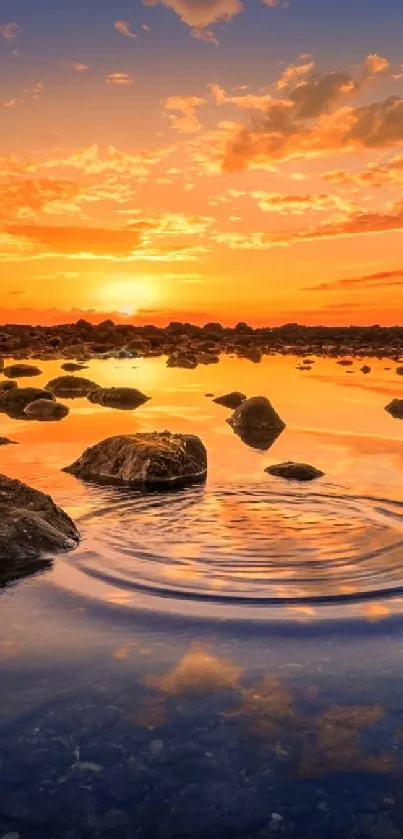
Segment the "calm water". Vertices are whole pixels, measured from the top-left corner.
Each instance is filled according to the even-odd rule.
[[[59,424],[14,421],[0,414],[0,433],[20,443],[1,449],[2,471],[49,493],[75,518],[83,537],[78,550],[54,560],[50,569],[10,586],[0,594],[0,835],[17,834],[23,839],[106,837],[268,837],[361,837],[397,839],[403,832],[403,424],[383,410],[392,397],[401,396],[403,383],[386,361],[369,360],[373,373],[363,377],[355,363],[352,375],[331,360],[318,359],[310,373],[296,370],[296,358],[266,358],[260,365],[224,357],[220,364],[189,371],[166,369],[164,360],[93,361],[85,374],[101,385],[133,385],[153,398],[133,413],[103,409],[84,400],[67,400],[72,414]],[[88,486],[60,471],[90,444],[111,434],[166,429],[200,434],[210,454],[207,486],[162,495]],[[221,394],[233,389],[268,396],[288,426],[268,452],[248,448],[224,421],[230,412],[205,397],[206,392]],[[263,467],[287,459],[308,461],[324,471],[325,479],[301,486],[268,476]],[[57,361],[40,363],[44,375],[30,382],[43,384],[61,372]]]

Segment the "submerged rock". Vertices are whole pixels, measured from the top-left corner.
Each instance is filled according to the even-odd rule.
[[[353,361],[348,359],[341,359],[336,362],[336,363],[341,366],[351,366],[353,365]]]
[[[0,436],[0,446],[4,445],[15,444],[16,444],[16,441],[10,440],[9,438],[3,437]]]
[[[397,375],[403,375],[403,366],[398,366],[400,367],[397,367],[395,372],[396,372]]]
[[[0,412],[4,413],[12,418],[19,419],[28,419],[24,412],[27,405],[39,399],[55,401],[53,394],[46,390],[39,388],[34,388],[28,387],[26,388],[18,388],[10,390],[0,394]]]
[[[67,372],[74,372],[83,370],[88,369],[88,366],[86,365],[81,364],[73,362],[66,362],[61,365],[61,369],[65,370]]]
[[[28,404],[24,410],[24,414],[31,420],[44,421],[59,421],[69,414],[69,408],[64,404],[46,399],[39,399]]]
[[[23,364],[14,364],[4,368],[3,371],[4,376],[11,379],[17,378],[28,377],[34,377],[42,374],[42,371],[38,367],[31,365],[21,363]]]
[[[48,382],[46,388],[56,396],[59,396],[67,398],[75,398],[87,396],[90,392],[98,389],[98,385],[94,382],[84,377],[74,376],[60,376]]]
[[[204,481],[207,474],[207,453],[203,443],[197,436],[185,434],[171,434],[168,430],[161,433],[142,433],[110,437],[87,449],[77,461],[63,470],[86,480],[110,484],[121,484],[137,487],[163,489]]]
[[[360,369],[361,372],[366,375],[367,373],[368,375],[371,371],[371,367],[368,365],[363,365]]]
[[[289,461],[282,463],[273,465],[266,468],[264,471],[274,476],[284,478],[289,480],[310,481],[323,476],[323,472],[308,464]]]
[[[247,398],[245,394],[238,392],[234,391],[229,393],[222,396],[217,397],[212,401],[227,408],[234,409],[238,408]]]
[[[384,409],[389,413],[395,418],[403,419],[403,399],[394,398]]]
[[[112,387],[110,388],[98,388],[90,392],[88,396],[88,400],[93,403],[107,407],[125,410],[135,409],[149,400],[150,398],[137,389],[128,387]]]
[[[0,583],[4,584],[10,579],[23,575],[30,563],[44,553],[69,550],[79,543],[79,534],[72,520],[50,497],[20,482],[0,474]]]
[[[175,368],[191,369],[195,369],[198,365],[198,358],[194,355],[183,353],[174,353],[168,357],[167,362],[167,367]]]
[[[263,450],[267,450],[273,443],[285,428],[285,424],[268,399],[262,396],[259,396],[244,400],[227,421],[234,431],[245,443],[255,448]]]

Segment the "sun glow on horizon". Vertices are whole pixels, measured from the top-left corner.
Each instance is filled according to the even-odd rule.
[[[140,310],[145,309],[160,302],[161,296],[157,289],[153,278],[148,276],[142,276],[137,278],[126,278],[118,277],[101,282],[97,296],[97,308],[102,311],[106,309],[115,311],[123,315],[132,316],[137,314]]]

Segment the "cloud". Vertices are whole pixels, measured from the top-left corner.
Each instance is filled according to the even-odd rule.
[[[106,76],[106,80],[107,84],[118,86],[129,86],[133,84],[133,80],[131,76],[127,73],[115,72],[110,74]]]
[[[316,75],[307,81],[300,81],[289,95],[290,100],[295,104],[296,108],[295,118],[299,120],[313,119],[328,111],[330,107],[342,96],[353,92],[357,89],[356,84],[348,74],[337,71],[333,71],[326,75]]]
[[[137,229],[116,229],[85,227],[34,225],[15,224],[7,226],[5,230],[7,234],[34,246],[34,250],[52,254],[75,255],[130,257],[134,250],[138,248],[141,242],[142,229],[140,225]]]
[[[259,207],[263,212],[270,213],[276,213],[288,215],[300,215],[310,211],[318,211],[322,212],[334,208],[341,210],[351,209],[351,205],[338,195],[333,195],[325,193],[311,194],[291,194],[269,193],[261,190],[252,192],[251,196],[256,199]]]
[[[357,171],[347,171],[343,169],[324,172],[323,177],[325,180],[338,186],[378,187],[385,186],[403,186],[403,154],[395,156],[386,163],[378,164],[379,163],[371,164],[364,169]]]
[[[171,122],[174,128],[181,133],[192,134],[199,132],[202,126],[196,115],[196,111],[205,104],[206,99],[194,96],[171,96],[165,102],[165,109],[168,111],[178,111],[182,116],[178,116],[174,114],[170,115]]]
[[[193,28],[190,33],[193,38],[218,46],[219,42],[213,30],[204,28]]]
[[[64,62],[63,65],[66,69],[70,69],[73,70],[77,72],[83,72],[88,70],[89,69],[88,65],[85,64],[81,62]]]
[[[283,90],[291,84],[295,82],[303,76],[313,71],[314,66],[314,62],[312,61],[305,62],[300,64],[291,64],[284,69],[279,80],[275,83],[275,87],[279,90]]]
[[[314,286],[308,286],[303,290],[310,291],[315,291],[319,290],[323,291],[352,290],[364,290],[364,288],[380,288],[384,286],[387,288],[397,285],[403,285],[403,268],[383,271],[356,277],[342,278],[334,281],[324,282]]]
[[[80,193],[80,186],[77,181],[57,179],[45,179],[27,179],[19,180],[15,179],[0,183],[0,219],[21,218],[28,218],[34,216],[39,212],[64,212],[67,207],[71,208]]]
[[[7,40],[13,40],[17,38],[21,31],[21,28],[18,23],[14,22],[6,22],[0,26],[0,35]]]
[[[145,6],[154,6],[163,5],[175,12],[183,22],[193,29],[204,29],[219,21],[228,21],[243,11],[243,2],[240,0],[143,0]]]
[[[389,68],[390,64],[389,60],[376,54],[371,54],[366,57],[365,63],[365,67],[368,72],[372,77],[384,71]]]
[[[269,94],[254,94],[232,95],[228,94],[224,89],[217,84],[210,84],[209,88],[217,105],[231,104],[240,109],[251,110],[260,110],[265,112],[273,102],[273,97]]]
[[[114,27],[117,32],[122,35],[128,38],[133,39],[137,39],[139,36],[131,31],[130,24],[126,21],[120,20],[114,21]]]

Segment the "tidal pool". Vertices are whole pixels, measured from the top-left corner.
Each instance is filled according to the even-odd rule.
[[[85,399],[65,400],[72,413],[60,423],[15,421],[0,413],[0,434],[20,443],[1,448],[2,471],[48,493],[76,520],[82,536],[81,546],[24,579],[10,583],[0,592],[0,834],[26,839],[86,839],[90,837],[234,837],[295,837],[396,839],[403,834],[403,488],[403,424],[383,410],[391,399],[402,395],[403,382],[386,361],[370,359],[371,375],[358,371],[366,359],[357,360],[350,373],[330,359],[317,359],[311,371],[300,372],[298,358],[267,357],[259,364],[224,356],[219,364],[188,370],[166,368],[164,359],[91,361],[85,375],[101,385],[133,385],[153,398],[136,411],[117,411],[93,405]],[[173,493],[145,494],[85,484],[60,470],[91,444],[112,434],[166,429],[199,434],[209,451],[208,483]],[[232,390],[268,396],[288,426],[267,451],[253,449],[240,440],[225,421],[231,413],[204,394],[220,395]],[[264,473],[265,466],[284,460],[307,461],[322,470],[326,476],[310,484],[290,483]],[[44,374],[28,383],[40,386],[61,373],[59,360],[38,363]]]

